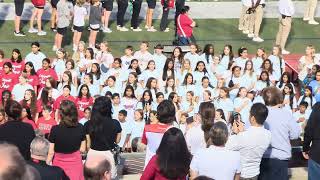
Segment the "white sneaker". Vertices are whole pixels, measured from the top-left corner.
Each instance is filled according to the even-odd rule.
[[[148,28],[147,31],[150,32],[156,32],[157,30],[152,27],[150,28]]]
[[[146,29],[150,29],[149,28],[146,24],[144,28]]]
[[[310,20],[309,19],[308,24],[313,25],[318,25],[320,23],[314,20]]]
[[[253,40],[253,41],[258,42],[263,42],[264,40],[262,38],[258,37],[254,37]]]
[[[28,31],[28,33],[38,33],[38,30],[34,28],[30,28]]]
[[[14,36],[21,37],[22,37],[26,36],[24,32],[20,31],[18,32],[14,31]]]
[[[56,52],[58,49],[55,45],[54,45],[52,49],[52,51]]]
[[[162,32],[169,32],[170,30],[171,29],[167,28]]]
[[[282,54],[286,55],[289,54],[290,54],[290,52],[284,49],[282,50]]]
[[[247,36],[250,38],[253,38],[254,36],[254,34],[253,33],[249,33]]]
[[[249,30],[243,30],[243,32],[242,30],[243,34],[249,34]]]
[[[139,32],[143,30],[142,29],[138,27],[137,28],[133,29],[135,28],[131,29],[135,32]]]
[[[309,17],[305,17],[304,16],[303,21],[309,21],[311,19]]]
[[[36,34],[39,36],[45,36],[47,33],[45,31],[41,31]]]
[[[129,31],[129,29],[125,27],[121,27],[117,30],[124,32],[125,32]]]
[[[103,28],[103,32],[106,33],[111,33],[113,31],[109,28]]]

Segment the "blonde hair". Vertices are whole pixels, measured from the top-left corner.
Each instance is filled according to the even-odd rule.
[[[80,7],[84,5],[86,1],[87,0],[76,0],[76,5],[80,6]],[[82,40],[82,42],[83,42],[83,41]]]
[[[314,56],[315,52],[315,47],[314,46],[310,44],[311,45],[309,45],[306,47],[311,49],[311,55]]]
[[[192,72],[191,65],[191,61],[188,59],[184,59],[182,63],[181,69],[181,73],[185,72],[183,71],[186,70],[184,67],[185,62],[189,62],[189,64],[190,68],[188,69],[187,69],[190,74]]]

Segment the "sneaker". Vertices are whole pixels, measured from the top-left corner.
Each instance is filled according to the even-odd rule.
[[[38,33],[38,30],[34,28],[30,28],[28,31],[28,33]]]
[[[152,27],[150,28],[148,28],[147,31],[150,32],[156,32],[157,30]]]
[[[309,21],[311,19],[309,17],[305,17],[304,16],[303,21]]]
[[[249,30],[243,30],[243,32],[242,30],[243,34],[249,34]]]
[[[263,42],[264,40],[262,38],[258,37],[254,37],[253,40],[253,41],[258,42]]]
[[[18,32],[14,31],[14,35],[18,37],[22,37],[25,36],[25,33],[21,31]]]
[[[162,32],[169,32],[170,30],[171,29],[167,28]]]
[[[149,29],[150,28],[146,25],[145,24],[145,29]]]
[[[124,32],[125,32],[129,31],[129,29],[125,27],[121,27],[117,30]]]
[[[56,28],[52,28],[51,26],[51,31],[56,32],[57,32],[57,29]]]
[[[137,28],[133,29],[135,28],[131,29],[135,32],[139,32],[143,30],[142,29],[138,27]]]
[[[253,33],[249,33],[247,36],[250,38],[253,38],[254,36],[254,34]]]
[[[58,49],[55,45],[54,45],[52,49],[52,51],[56,52]]]
[[[45,31],[41,31],[36,34],[39,36],[45,36],[47,33]]]
[[[103,32],[106,33],[111,33],[113,31],[109,28],[103,28]]]
[[[239,27],[238,29],[239,31],[243,31],[243,29]]]
[[[284,49],[282,51],[283,56],[284,55],[290,54],[290,52]]]
[[[318,25],[320,23],[314,20],[310,20],[309,19],[308,24],[313,25]]]

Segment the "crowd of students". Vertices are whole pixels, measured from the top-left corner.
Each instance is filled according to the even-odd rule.
[[[226,45],[219,55],[212,44],[206,44],[201,53],[197,44],[190,44],[190,52],[184,54],[180,47],[175,47],[170,56],[163,55],[163,47],[159,44],[154,47],[154,53],[149,53],[149,43],[144,41],[136,51],[132,46],[127,46],[124,50],[124,54],[119,58],[114,58],[107,42],[102,42],[96,50],[87,46],[81,41],[71,57],[64,49],[58,49],[55,59],[46,58],[45,52],[40,51],[40,45],[37,41],[31,44],[31,52],[25,56],[17,49],[12,50],[10,55],[0,49],[0,85],[1,94],[0,125],[10,121],[3,109],[10,100],[18,101],[23,108],[21,117],[22,121],[32,125],[33,129],[37,129],[48,137],[52,144],[56,138],[65,136],[69,133],[65,129],[59,130],[56,125],[61,124],[63,115],[69,114],[73,123],[78,122],[84,125],[90,122],[99,124],[99,118],[106,117],[117,120],[112,125],[108,124],[102,125],[107,129],[114,126],[112,133],[105,136],[109,144],[113,141],[121,147],[122,151],[131,152],[137,139],[147,145],[146,150],[145,167],[149,161],[156,162],[152,157],[156,153],[163,134],[171,126],[178,128],[186,139],[188,149],[193,156],[198,158],[191,163],[191,169],[196,170],[196,174],[202,175],[199,162],[203,160],[205,152],[197,157],[197,152],[207,146],[208,139],[214,145],[223,146],[227,139],[215,143],[214,135],[210,133],[213,123],[199,126],[206,116],[212,122],[223,122],[226,126],[228,135],[250,129],[253,125],[262,126],[266,118],[255,117],[256,124],[252,122],[252,116],[264,107],[253,108],[256,103],[262,103],[268,106],[275,106],[283,110],[283,114],[276,112],[271,119],[287,118],[291,128],[292,138],[297,138],[300,134],[298,124],[302,130],[306,126],[313,107],[320,99],[320,70],[319,61],[312,45],[307,46],[305,54],[299,61],[298,85],[294,84],[290,73],[286,72],[284,59],[279,46],[274,46],[270,55],[262,48],[256,49],[256,54],[252,57],[248,55],[248,48],[240,47],[235,56],[231,45]],[[101,96],[109,97],[110,101],[110,110],[103,111],[107,116],[102,115],[102,108],[96,108],[95,113],[91,115],[93,103]],[[266,89],[273,87],[281,92],[276,104],[270,100],[266,102]],[[94,154],[98,151],[106,151],[105,147],[95,143],[97,137],[104,137],[96,135],[93,139],[93,145],[88,154]],[[167,109],[171,102],[173,109],[160,110],[159,104],[165,101]],[[292,155],[280,154],[280,160],[287,160]],[[238,149],[234,142],[228,142],[230,149]],[[74,109],[68,104],[61,107],[67,100],[75,105]],[[264,147],[270,144],[270,137],[266,136],[263,142],[268,143]],[[59,158],[63,158],[68,149],[60,152]],[[51,162],[54,150],[49,151],[49,162]],[[83,132],[79,141],[77,148],[85,138]],[[218,132],[224,131],[220,124]],[[101,107],[109,106],[102,103],[100,98]],[[75,110],[79,116],[71,115]],[[243,127],[237,131],[235,125]],[[277,94],[277,91],[270,91],[271,94]],[[114,173],[114,161],[111,165]],[[95,128],[92,128],[91,137]],[[275,135],[280,136],[281,132]],[[207,111],[203,109],[212,109]],[[240,176],[246,178],[249,176]]]

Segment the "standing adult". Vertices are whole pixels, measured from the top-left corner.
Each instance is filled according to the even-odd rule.
[[[128,0],[117,0],[118,7],[117,16],[117,30],[122,31],[127,31],[130,29],[127,29],[124,25],[124,18],[128,5]]]
[[[290,52],[284,49],[291,29],[292,17],[293,13],[294,15],[295,9],[293,3],[291,0],[280,0],[279,3],[279,12],[281,16],[279,23],[279,29],[276,38],[276,45],[280,45],[280,46],[282,50],[282,54],[290,54]]]
[[[116,178],[117,174],[114,158],[112,151],[115,147],[115,145],[119,143],[121,138],[121,132],[122,130],[119,121],[112,119],[112,104],[110,99],[104,96],[101,96],[95,100],[95,103],[93,104],[91,116],[90,121],[85,123],[85,127],[87,142],[88,153],[87,156],[89,158],[96,155],[103,155],[110,162],[111,166],[111,172],[112,178]]]
[[[263,17],[264,12],[263,10],[265,6],[265,0],[255,0],[254,3],[254,7],[253,5],[254,11],[253,16],[252,20],[254,20],[249,24],[252,26],[254,26],[255,27],[250,29],[253,29],[253,38],[252,40],[256,42],[263,42],[264,40],[259,35],[261,25]]]
[[[185,5],[185,0],[176,0],[175,3],[175,9],[176,7],[175,16],[174,22],[175,28],[175,35],[176,35],[178,27],[177,24],[177,19],[178,17],[181,13],[182,9]]]
[[[8,117],[7,118],[7,122],[4,124],[0,126],[0,141],[5,141],[9,143],[17,146],[24,159],[29,160],[30,160],[30,145],[32,141],[35,136],[35,133],[31,125],[28,124],[21,121],[22,106],[16,101],[10,100],[8,100],[5,105],[5,112]]]
[[[187,145],[182,132],[177,128],[173,127],[166,131],[163,136],[162,140],[156,153],[151,159],[145,169],[142,175],[141,180],[157,179],[161,179],[165,180],[174,179],[185,180],[189,171],[189,167],[191,160],[191,155],[188,150]]]
[[[304,136],[303,151],[303,155],[307,160],[308,158],[308,180],[315,180],[319,178],[320,176],[320,146],[319,142],[320,134],[319,127],[320,129],[320,123],[319,119],[320,115],[320,102],[319,102],[314,105],[314,106],[306,126]]]
[[[158,105],[157,110],[157,117],[159,121],[159,123],[146,125],[143,132],[142,140],[141,140],[143,144],[147,145],[146,151],[145,166],[147,165],[151,158],[155,155],[158,148],[162,139],[164,133],[171,127],[173,122],[176,121],[175,114],[175,109],[174,105],[171,101],[167,100],[164,100]]]
[[[130,0],[130,3],[132,3],[132,14],[131,23],[131,27],[134,32],[139,32],[143,30],[139,27],[139,15],[141,10],[142,0]]]
[[[146,28],[148,32],[156,32],[157,30],[152,26],[153,14],[154,10],[156,6],[156,0],[147,0],[147,4],[148,6],[146,14],[146,24],[145,28]]]
[[[307,0],[307,5],[305,11],[303,20],[306,21],[308,21],[308,24],[314,25],[318,25],[320,23],[314,20],[315,11],[316,13],[317,0]]]
[[[83,171],[83,167],[81,153],[85,153],[85,134],[83,126],[78,122],[78,114],[77,109],[75,103],[69,100],[64,100],[60,105],[59,111],[60,117],[60,121],[59,125],[53,126],[50,133],[49,138],[50,144],[48,156],[47,160],[47,164],[51,164],[58,167],[62,168],[67,175],[71,180],[84,180]]]
[[[188,45],[191,43],[195,43],[195,39],[193,36],[193,29],[196,25],[196,22],[192,20],[192,19],[189,15],[190,6],[185,6],[181,9],[181,13],[177,18],[177,31],[178,41],[178,45]]]
[[[264,101],[269,111],[268,116],[264,124],[264,127],[271,132],[271,144],[266,151],[263,156],[260,167],[261,171],[260,170],[259,180],[268,180],[272,179],[283,180],[288,180],[288,161],[291,157],[291,147],[290,140],[296,139],[299,137],[301,130],[299,125],[294,119],[292,113],[281,107],[283,102],[283,96],[280,90],[276,87],[268,87],[263,90],[262,95]]]
[[[25,33],[20,29],[21,27],[20,28],[21,20],[21,14],[22,16],[25,0],[14,0],[15,10],[15,18],[14,23],[15,27],[14,34],[16,36],[25,36]]]

